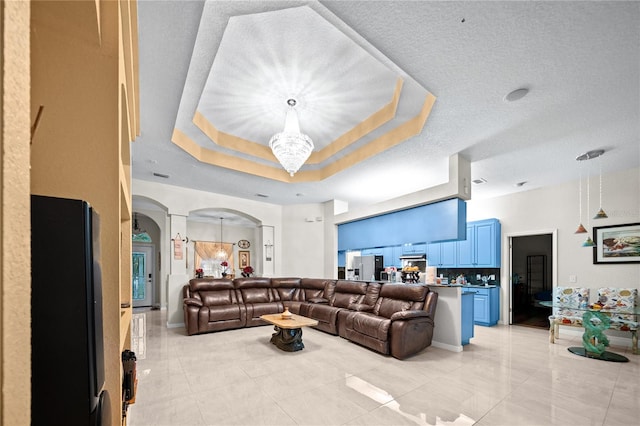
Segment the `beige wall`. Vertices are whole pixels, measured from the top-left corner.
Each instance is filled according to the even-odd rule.
[[[0,138],[1,157],[0,168],[0,234],[2,245],[0,252],[0,289],[2,296],[0,307],[0,372],[2,391],[0,398],[0,424],[22,426],[30,425],[30,357],[31,351],[30,336],[30,251],[29,182],[29,132],[31,119],[29,108],[29,68],[30,64],[29,29],[30,2],[3,1],[0,5],[0,41],[2,52],[2,64],[0,90],[2,96],[0,120],[2,130]]]
[[[103,293],[103,324],[106,390],[109,401],[105,407],[107,424],[121,424],[121,349],[128,348],[130,308],[121,308],[121,301],[130,301],[130,220],[128,182],[129,144],[136,134],[137,76],[136,65],[137,46],[131,33],[137,34],[136,3],[105,1],[37,1],[31,3],[31,108],[34,112],[40,104],[44,106],[42,121],[31,148],[31,192],[36,194],[87,200],[100,215],[100,234]],[[124,228],[127,238],[120,240]],[[126,39],[120,32],[127,30]]]

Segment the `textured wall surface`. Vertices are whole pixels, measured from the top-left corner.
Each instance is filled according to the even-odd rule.
[[[29,162],[30,118],[29,107],[30,85],[30,39],[29,34],[30,2],[1,2],[0,23],[2,54],[2,81],[1,146],[0,183],[2,187],[0,202],[0,235],[2,242],[0,253],[0,290],[2,294],[0,336],[2,392],[0,402],[0,425],[30,425],[30,299],[29,295],[30,281],[30,230],[29,203]]]

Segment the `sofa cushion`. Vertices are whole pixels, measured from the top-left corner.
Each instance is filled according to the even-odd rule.
[[[203,306],[211,306],[226,305],[237,304],[235,294],[233,290],[221,290],[219,291],[200,291],[199,294],[200,298],[202,301]]]
[[[278,299],[282,301],[294,301],[294,300],[298,301],[300,298],[300,289],[296,288],[276,288],[275,291]]]
[[[300,278],[271,278],[271,286],[277,299],[283,301],[303,301],[303,296],[300,290]]]
[[[198,279],[190,279],[189,284],[191,294],[197,293],[201,291],[212,291],[233,289],[234,288],[232,280],[224,279],[200,278]]]
[[[421,285],[409,284],[384,284],[381,289],[378,299],[374,308],[373,313],[389,319],[395,312],[407,310],[418,310],[423,308],[425,298],[428,292],[427,288]]]
[[[245,304],[266,303],[272,302],[273,298],[270,289],[266,288],[253,288],[251,289],[241,289],[242,299]]]
[[[343,308],[348,308],[350,304],[361,303],[367,291],[367,283],[365,282],[340,280],[336,284],[333,296],[330,300],[330,304],[333,306]]]
[[[269,278],[259,277],[250,277],[248,278],[238,278],[233,281],[234,285],[237,290],[239,299],[241,303],[249,304],[250,303],[267,303],[275,301],[271,287],[271,281]]]
[[[362,303],[366,305],[374,306],[376,302],[379,297],[380,289],[381,291],[382,284],[378,283],[369,283],[367,287],[366,293]]]
[[[390,319],[367,313],[354,313],[348,317],[348,323],[351,329],[362,334],[372,337],[378,340],[387,340],[391,321]]]
[[[315,298],[324,298],[328,300],[329,298],[325,296],[325,289],[331,282],[335,283],[335,280],[331,280],[312,278],[302,278],[300,284],[301,294],[304,300],[309,300]]]
[[[331,305],[335,307],[342,308],[347,308],[351,305],[357,303],[361,296],[356,294],[335,293],[332,302],[331,300]]]
[[[387,298],[381,297],[383,298],[379,298],[378,302],[374,308],[374,313],[382,317],[389,318],[395,313],[401,311],[410,309],[412,302],[404,300],[399,300]]]
[[[208,309],[208,320],[212,322],[217,321],[232,320],[241,318],[241,309],[240,305],[236,305],[216,306],[210,306]]]

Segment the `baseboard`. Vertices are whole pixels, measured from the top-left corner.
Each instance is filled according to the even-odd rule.
[[[174,328],[184,328],[185,326],[185,324],[183,323],[167,323],[167,328],[171,329]]]
[[[461,352],[463,351],[463,347],[462,345],[456,346],[458,345],[452,345],[440,342],[434,341],[432,341],[431,346],[433,346],[442,349],[454,352]]]

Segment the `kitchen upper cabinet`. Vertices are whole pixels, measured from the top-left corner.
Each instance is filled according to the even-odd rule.
[[[399,267],[401,266],[400,257],[402,253],[401,246],[391,246],[383,248],[383,257],[384,267],[388,267],[392,266]]]
[[[380,247],[378,248],[370,248],[361,250],[361,256],[370,255],[383,255],[384,248]]]
[[[499,221],[495,219],[482,220],[484,221],[471,222],[467,224],[467,240],[457,242],[457,267],[480,268],[500,268],[500,236],[501,234]]]
[[[428,265],[440,268],[499,268],[501,260],[500,249],[501,229],[500,222],[496,219],[488,219],[480,221],[468,222],[466,228],[466,240],[453,241],[440,243],[421,244],[409,244],[398,246],[392,246],[360,249],[361,255],[383,255],[383,265],[401,267],[400,255],[426,254]]]
[[[408,255],[415,254],[425,254],[427,248],[426,244],[406,244],[402,246],[402,254]]]
[[[446,242],[444,243],[435,243],[427,245],[427,260],[429,266],[435,266],[441,268],[452,268],[457,266],[456,259],[457,242]]]

